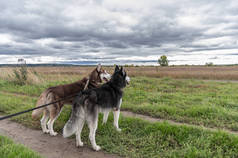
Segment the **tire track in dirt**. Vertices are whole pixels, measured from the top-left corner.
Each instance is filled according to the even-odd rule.
[[[30,129],[20,124],[11,121],[5,120],[1,121],[0,122],[0,135],[3,135],[11,138],[12,139],[16,142],[22,144],[31,149],[38,152],[41,156],[48,158],[119,158],[118,156],[104,153],[101,151],[98,152],[94,151],[89,147],[84,147],[76,148],[75,143],[75,139],[66,139],[61,136],[52,137],[47,134],[43,134],[42,132],[43,131]]]

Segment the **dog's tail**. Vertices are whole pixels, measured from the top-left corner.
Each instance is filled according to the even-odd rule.
[[[82,113],[84,112],[81,108],[81,106],[83,103],[85,99],[85,98],[82,94],[81,92],[77,98],[76,96],[75,102],[74,102],[70,118],[65,125],[63,129],[63,137],[65,138],[70,136],[76,132],[78,125],[78,120],[81,118],[79,117],[83,117],[84,114]],[[80,116],[81,115],[83,116]]]
[[[40,106],[44,104],[46,104],[48,98],[49,90],[47,90],[43,92],[40,96],[37,102],[36,107]],[[32,112],[32,117],[33,119],[37,119],[45,108],[39,108],[41,109],[37,109]]]

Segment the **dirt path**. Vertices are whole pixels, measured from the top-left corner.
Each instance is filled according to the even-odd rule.
[[[52,137],[46,134],[44,134],[39,130],[35,130],[27,128],[17,123],[11,121],[5,120],[4,121],[0,121],[0,135],[4,135],[9,137],[13,139],[14,141],[24,145],[29,148],[40,153],[43,157],[50,158],[115,158],[119,156],[117,156],[103,153],[102,151],[98,152],[93,151],[92,149],[88,147],[78,148],[75,147],[75,140],[73,139],[65,139],[61,136]]]
[[[146,120],[153,123],[156,122],[168,122],[169,124],[176,125],[181,125],[179,126],[183,125],[191,127],[200,128],[205,129],[203,130],[216,131],[222,131],[232,134],[238,135],[238,132],[234,131],[233,131],[226,129],[211,128],[203,126],[190,124],[186,123],[182,123],[171,120],[168,120],[156,118],[153,117],[140,114],[138,114],[128,111],[121,111],[122,115],[126,117],[139,118],[145,120]]]

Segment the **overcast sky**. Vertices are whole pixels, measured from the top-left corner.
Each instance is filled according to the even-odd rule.
[[[93,63],[112,64],[116,63],[155,64],[157,59],[162,55],[167,55],[171,64],[204,64],[211,61],[215,64],[238,64],[238,0],[176,0],[65,0],[0,0],[0,64],[16,63],[18,58],[24,58],[29,63]]]

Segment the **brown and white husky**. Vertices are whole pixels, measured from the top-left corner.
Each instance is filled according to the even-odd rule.
[[[75,95],[86,88],[85,87],[86,85],[88,89],[99,87],[99,85],[103,80],[106,81],[110,80],[111,75],[106,72],[101,66],[100,64],[90,73],[89,77],[86,77],[81,80],[78,81],[70,84],[60,85],[46,89],[40,96],[37,102],[36,107],[40,106],[41,105],[46,104],[57,101],[70,96]],[[50,133],[51,136],[56,136],[58,132],[54,132],[53,127],[53,125],[60,113],[64,104],[71,104],[75,97],[71,97],[66,100],[58,102],[43,108],[39,109],[36,110],[32,112],[32,118],[37,118],[43,111],[43,116],[41,120],[41,127],[43,132],[46,133]]]

